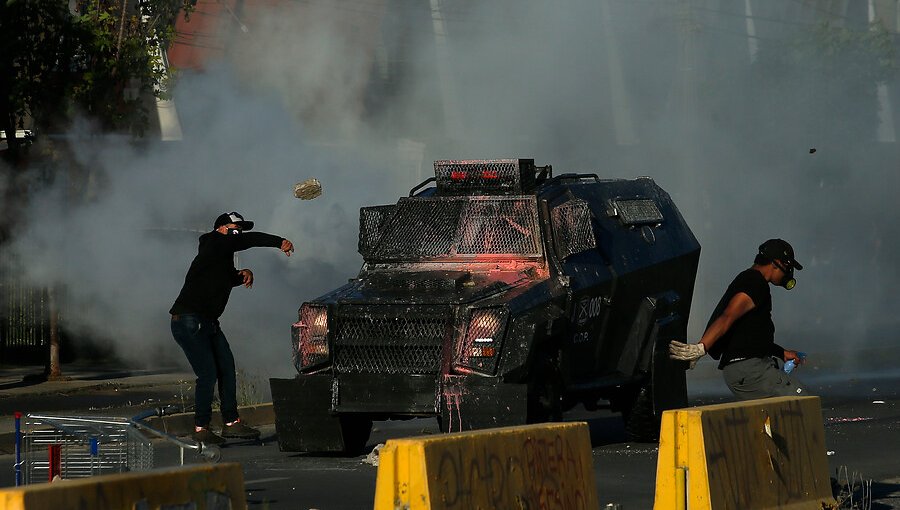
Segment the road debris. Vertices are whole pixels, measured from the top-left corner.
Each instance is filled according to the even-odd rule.
[[[826,423],[840,423],[857,422],[868,421],[874,419],[871,417],[826,417]]]
[[[370,453],[363,458],[362,462],[377,467],[379,463],[379,459],[380,451],[385,445],[384,443],[379,443],[381,444],[376,445]]]

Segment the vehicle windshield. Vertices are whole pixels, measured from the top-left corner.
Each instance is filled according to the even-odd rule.
[[[537,211],[536,197],[532,196],[506,196],[502,197],[484,196],[401,198],[396,205],[362,209],[360,225],[360,252],[368,262],[391,261],[456,260],[519,258],[541,258],[543,254]]]

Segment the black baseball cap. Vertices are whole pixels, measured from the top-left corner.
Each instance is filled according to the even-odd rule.
[[[243,230],[252,230],[254,223],[253,221],[246,221],[243,216],[236,212],[232,211],[233,212],[220,214],[216,219],[214,225],[214,230],[219,228],[221,226],[231,223],[239,226]]]
[[[802,271],[803,267],[794,257],[794,251],[792,247],[787,241],[780,239],[769,239],[759,246],[759,253],[767,258],[771,260],[777,260]]]

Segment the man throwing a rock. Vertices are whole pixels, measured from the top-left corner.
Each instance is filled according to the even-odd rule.
[[[282,237],[260,232],[247,232],[255,225],[234,211],[216,217],[213,231],[200,235],[198,252],[191,264],[180,293],[171,309],[171,329],[175,340],[183,350],[197,378],[195,386],[195,431],[192,437],[198,441],[213,444],[223,443],[228,438],[255,439],[259,437],[259,431],[240,422],[237,407],[235,365],[231,350],[218,321],[226,306],[232,288],[239,285],[249,288],[253,285],[253,273],[248,269],[237,270],[234,266],[234,253],[254,247],[277,247],[289,257],[294,250],[292,242]],[[217,383],[224,426],[220,436],[210,429],[213,397]]]

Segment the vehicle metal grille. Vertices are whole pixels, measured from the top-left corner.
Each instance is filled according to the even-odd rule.
[[[461,255],[496,254],[540,254],[540,232],[537,222],[536,205],[529,200],[470,200],[467,204],[464,219],[460,224],[456,252]]]
[[[433,162],[438,189],[444,194],[472,194],[480,192],[496,193],[501,192],[521,193],[533,187],[535,180],[535,167],[533,159],[499,159],[495,160],[441,160]]]
[[[397,258],[422,257],[429,258],[447,256],[452,248],[459,219],[466,201],[447,199],[401,199],[397,206],[397,210],[390,221],[374,254],[376,258],[392,259]]]
[[[428,293],[454,291],[457,287],[457,280],[449,278],[422,278],[408,277],[404,274],[389,273],[383,274],[371,273],[363,282],[363,286],[376,289],[380,292],[396,294],[409,295],[409,293]]]
[[[358,249],[359,253],[365,257],[370,255],[380,240],[383,231],[382,228],[386,219],[388,219],[395,209],[395,205],[390,205],[366,207],[361,208],[360,212]]]
[[[336,372],[343,373],[436,374],[440,369],[444,339],[447,335],[450,321],[449,309],[442,307],[351,306],[340,307],[336,318],[334,344],[334,364]]]
[[[453,197],[401,199],[389,221],[378,245],[373,251],[372,258],[380,260],[405,260],[413,258],[470,258],[482,255],[509,255],[525,257],[540,257],[542,253],[536,201],[535,197]]]
[[[554,208],[551,213],[557,254],[560,259],[564,259],[570,255],[582,252],[596,247],[596,242],[591,224],[591,213],[586,201],[579,199],[569,201]]]

